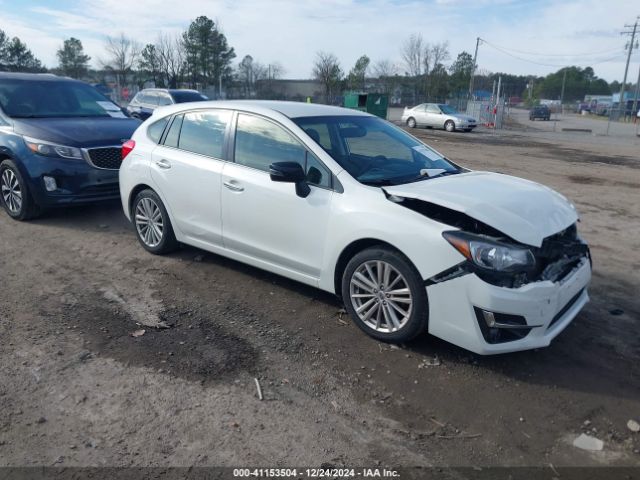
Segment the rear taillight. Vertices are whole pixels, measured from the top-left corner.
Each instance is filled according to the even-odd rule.
[[[124,160],[130,152],[134,149],[136,144],[134,140],[127,140],[122,146],[121,152],[122,158],[122,160]]]

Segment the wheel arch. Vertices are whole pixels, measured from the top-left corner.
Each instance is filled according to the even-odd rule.
[[[138,194],[142,191],[147,189],[151,190],[161,197],[158,191],[156,191],[153,187],[149,185],[144,183],[140,183],[133,188],[130,193],[127,203],[128,213],[133,216],[133,203]],[[163,202],[164,204],[164,199]]]
[[[349,261],[358,253],[368,248],[376,246],[384,246],[393,250],[405,256],[400,249],[388,242],[374,238],[364,238],[353,241],[342,250],[335,264],[333,284],[335,294],[339,297],[341,297],[341,291],[342,277]],[[409,262],[413,265],[410,259]]]

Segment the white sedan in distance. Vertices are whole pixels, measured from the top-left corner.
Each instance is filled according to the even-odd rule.
[[[404,342],[426,332],[481,355],[545,347],[569,324],[588,301],[587,289],[592,272],[589,249],[577,234],[577,211],[568,199],[541,184],[505,175],[463,168],[393,124],[366,113],[336,107],[290,102],[252,101],[219,101],[176,105],[158,109],[123,146],[120,188],[124,213],[133,222],[140,245],[153,254],[165,254],[184,243],[246,263],[341,296],[356,325],[372,337],[387,342]]]

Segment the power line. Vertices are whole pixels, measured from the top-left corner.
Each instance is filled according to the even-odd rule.
[[[522,54],[528,55],[532,55],[546,57],[581,57],[583,56],[590,57],[618,52],[620,51],[620,48],[610,49],[596,52],[582,53],[561,54],[559,53],[551,53],[529,52],[500,46],[501,49]]]
[[[568,66],[568,64],[574,64],[595,65],[609,62],[622,57],[623,53],[621,52],[614,56],[607,58],[591,61],[570,62],[562,64],[556,64],[546,63],[540,62],[522,57],[514,54],[483,39],[482,41],[496,50],[504,54],[522,61],[533,64],[550,67],[560,67],[560,68]]]

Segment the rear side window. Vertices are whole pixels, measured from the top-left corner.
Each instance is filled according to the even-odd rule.
[[[235,162],[249,167],[268,172],[271,164],[275,162],[292,161],[305,165],[305,150],[295,138],[283,128],[263,118],[242,114],[238,114],[235,150]]]
[[[193,112],[185,114],[179,138],[178,148],[188,151],[216,158],[223,158],[222,154],[226,128],[231,116],[231,111],[204,111],[200,112]]]
[[[151,124],[147,129],[147,134],[150,139],[155,143],[159,143],[163,132],[168,122],[169,118],[165,117]]]
[[[164,145],[170,147],[177,148],[179,139],[181,126],[183,121],[183,115],[179,115],[174,118],[164,141]]]

